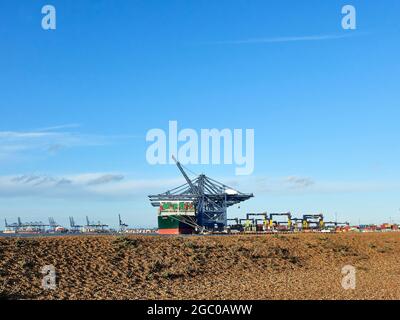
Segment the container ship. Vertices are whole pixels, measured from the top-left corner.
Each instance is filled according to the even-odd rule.
[[[194,232],[194,229],[192,221],[194,221],[195,215],[195,208],[193,202],[175,201],[170,201],[166,202],[161,202],[158,215],[158,234],[169,234],[173,235],[182,234],[190,234]]]

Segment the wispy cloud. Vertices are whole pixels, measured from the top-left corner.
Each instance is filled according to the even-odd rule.
[[[290,176],[286,178],[285,177],[284,181],[294,188],[306,188],[313,185],[315,182],[311,179],[307,177]]]
[[[147,195],[164,192],[184,183],[183,177],[159,179],[137,179],[124,173],[112,172],[100,172],[98,173],[82,173],[66,175],[31,174],[8,176],[0,176],[0,198],[40,198],[78,200],[115,201],[140,199],[147,199]],[[365,181],[325,180],[317,181],[308,177],[295,176],[269,178],[267,177],[238,177],[234,179],[228,179],[224,176],[216,179],[243,192],[252,192],[257,197],[274,194],[283,195],[314,194],[361,193],[370,192],[382,192],[390,190],[399,190],[400,186],[397,182],[383,181]]]
[[[275,177],[249,176],[251,177],[238,177],[235,179],[227,180],[226,183],[233,186],[243,192],[252,192],[256,195],[275,194],[282,194],[286,195],[293,194],[326,194],[369,192],[379,192],[391,190],[400,190],[400,184],[393,181],[360,181],[338,180],[316,180],[312,178],[299,176]]]
[[[280,37],[260,38],[256,38],[233,40],[227,40],[211,42],[203,43],[204,44],[212,45],[223,44],[231,45],[250,44],[275,43],[295,42],[314,41],[319,41],[334,40],[348,38],[363,35],[362,33],[351,33],[347,34],[335,34],[317,35],[295,36]]]
[[[54,186],[62,184],[88,185],[86,186],[95,185],[100,185],[120,181],[124,179],[124,175],[120,174],[108,173],[91,173],[89,174],[82,174],[69,176],[59,177],[55,177],[47,175],[29,174],[12,177],[10,181],[20,185],[25,185],[36,186],[43,185]]]
[[[93,134],[86,134],[72,130],[65,130],[67,129],[78,128],[79,124],[67,124],[27,131],[0,131],[0,160],[14,157],[21,154],[25,157],[29,155],[40,153],[53,155],[63,149],[74,147],[91,146],[98,146],[112,144],[135,136],[108,136]]]
[[[66,129],[77,128],[81,127],[81,125],[76,123],[72,123],[68,124],[58,125],[56,126],[46,127],[35,130],[33,131],[54,131]]]
[[[24,198],[28,197],[43,198],[72,199],[75,200],[81,199],[112,200],[131,200],[138,196],[146,198],[147,194],[166,191],[159,188],[161,184],[165,189],[174,187],[183,184],[183,178],[165,179],[161,180],[157,179],[140,179],[128,178],[125,174],[109,172],[107,173],[84,173],[69,175],[53,176],[42,174],[30,174],[11,176],[0,176],[0,198]]]
[[[100,185],[112,182],[116,182],[120,181],[124,179],[124,176],[120,174],[104,174],[102,175],[101,175],[92,179],[93,180],[88,181],[88,185]]]

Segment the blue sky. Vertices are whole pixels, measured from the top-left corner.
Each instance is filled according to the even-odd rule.
[[[156,213],[147,200],[146,194],[162,192],[182,181],[174,166],[150,166],[144,157],[149,143],[145,141],[146,132],[153,128],[167,129],[169,120],[177,120],[180,129],[225,128],[255,128],[255,170],[251,176],[239,177],[234,175],[234,165],[189,166],[193,171],[206,173],[245,192],[253,192],[256,198],[229,212],[231,216],[244,215],[246,211],[291,211],[296,215],[321,211],[331,220],[337,211],[339,220],[366,223],[400,219],[399,145],[400,87],[400,3],[396,0],[374,1],[268,1],[264,0],[206,1],[25,1],[1,1],[0,10],[0,216],[14,221],[18,215],[24,220],[45,220],[51,215],[60,223],[67,224],[68,215],[73,215],[78,223],[82,223],[85,215],[115,225],[118,212],[132,226],[153,226],[156,221]],[[41,7],[47,4],[53,4],[57,11],[57,30],[44,31],[41,27]],[[347,4],[353,4],[357,11],[357,30],[343,30],[341,8]]]

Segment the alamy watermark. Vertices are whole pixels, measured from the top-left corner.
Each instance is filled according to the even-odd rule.
[[[147,132],[146,139],[147,142],[154,142],[147,148],[146,155],[147,162],[152,165],[157,165],[174,164],[173,155],[183,164],[201,164],[205,165],[210,164],[217,165],[222,164],[229,165],[236,164],[235,175],[249,175],[253,173],[254,169],[254,129],[224,129],[220,130],[216,129],[201,129],[199,133],[196,130],[187,128],[178,131],[178,121],[169,121],[169,126],[168,135],[163,129],[152,129]]]
[[[45,265],[41,270],[41,272],[44,276],[42,280],[42,288],[45,290],[55,290],[56,288],[56,274],[55,267],[52,265]]]
[[[41,25],[44,30],[56,30],[56,9],[54,5],[46,4],[41,9],[41,13],[45,15],[42,18]],[[342,28],[346,30],[356,30],[356,10],[355,6],[347,4],[343,6],[341,12],[343,16],[341,22]]]
[[[348,290],[355,290],[356,288],[356,269],[355,267],[350,265],[347,265],[342,268],[341,272],[344,276],[342,279],[341,284],[343,289]]]
[[[44,15],[41,22],[41,25],[44,30],[55,30],[56,28],[56,10],[54,6],[52,5],[46,5],[42,7],[41,12]]]
[[[342,28],[345,30],[356,30],[356,10],[354,6],[352,5],[346,5],[342,7],[342,14],[345,15],[342,19]]]

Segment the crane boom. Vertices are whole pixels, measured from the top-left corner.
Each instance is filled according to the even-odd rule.
[[[193,184],[189,177],[187,175],[180,163],[172,154],[172,158],[175,162],[180,171],[184,177],[190,188],[192,193],[195,194],[199,194],[197,189]]]

